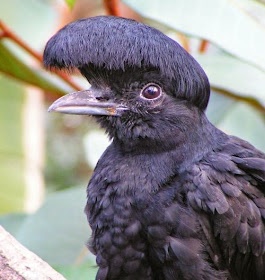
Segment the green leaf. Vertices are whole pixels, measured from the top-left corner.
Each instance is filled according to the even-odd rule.
[[[94,280],[96,277],[97,272],[98,268],[90,263],[88,263],[88,264],[80,266],[59,266],[53,267],[68,280]]]
[[[232,99],[213,91],[211,91],[211,93],[209,103],[207,107],[206,114],[209,119],[212,123],[216,125],[224,119],[226,115],[232,107],[236,102],[236,101]]]
[[[237,95],[246,97],[250,98],[254,98],[259,101],[261,105],[265,108],[265,73],[259,69],[249,64],[239,60],[231,56],[223,54],[209,54],[205,55],[194,56],[202,66],[207,74],[209,78],[211,85],[220,89],[232,92]]]
[[[197,37],[206,39],[216,44],[230,53],[256,65],[265,70],[265,58],[264,54],[265,46],[265,25],[264,21],[265,15],[265,5],[254,1],[249,1],[236,0],[232,1],[226,0],[169,0],[162,1],[158,0],[122,0],[127,4],[143,16],[160,22],[180,31]]]
[[[25,214],[22,213],[18,214],[11,214],[0,216],[0,225],[4,227],[10,234],[14,236],[17,235],[18,232],[28,216],[28,214]]]
[[[0,125],[1,129],[0,140],[0,180],[1,184],[0,191],[0,213],[16,212],[24,210],[24,202],[26,194],[26,186],[24,172],[24,163],[25,159],[24,157],[22,133],[23,129],[22,116],[23,107],[25,100],[25,92],[23,88],[13,81],[11,81],[0,75]]]
[[[90,236],[90,229],[84,213],[86,194],[85,187],[81,188],[72,188],[50,194],[42,207],[34,214],[29,216],[22,225],[20,229],[15,236],[22,244],[46,261],[51,265],[70,265],[75,263],[83,253],[86,243]]]
[[[60,94],[61,95],[65,94],[68,91],[61,86],[56,84],[52,79],[47,78],[47,73],[38,69],[31,68],[27,65],[21,60],[12,53],[2,41],[0,41],[0,71],[14,78],[27,83],[38,87],[44,90]]]
[[[239,137],[249,142],[257,148],[265,152],[265,123],[263,119],[261,114],[245,104],[238,101],[225,115],[223,119],[219,122],[218,127],[222,130],[228,134],[231,134]]]
[[[65,1],[70,8],[72,9],[76,1],[77,0],[65,0]]]

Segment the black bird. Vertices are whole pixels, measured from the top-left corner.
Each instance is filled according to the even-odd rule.
[[[91,85],[90,89],[65,95],[53,104],[49,110],[63,113],[93,115],[113,141],[101,157],[87,188],[87,204],[85,210],[93,233],[89,247],[95,255],[99,268],[96,279],[100,280],[123,279],[143,280],[153,279],[157,280],[182,279],[188,280],[265,279],[265,232],[264,228],[265,210],[265,154],[239,138],[227,135],[211,124],[204,114],[208,102],[210,91],[207,76],[197,62],[177,43],[156,29],[129,19],[105,16],[100,16],[69,23],[48,41],[44,54],[44,65],[49,68],[77,68]]]

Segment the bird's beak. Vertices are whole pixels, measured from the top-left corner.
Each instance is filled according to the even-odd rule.
[[[58,99],[49,107],[48,112],[53,111],[67,114],[86,115],[98,115],[117,116],[121,116],[123,112],[128,110],[127,107],[113,102],[105,101],[101,98],[99,98],[99,93],[92,90],[83,90],[85,91],[80,91],[68,94]]]

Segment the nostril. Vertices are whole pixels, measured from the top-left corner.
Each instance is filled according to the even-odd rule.
[[[95,98],[100,101],[108,101],[110,99],[109,96],[105,95],[100,95],[102,96],[96,96]]]

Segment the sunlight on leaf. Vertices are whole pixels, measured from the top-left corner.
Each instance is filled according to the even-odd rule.
[[[253,98],[257,100],[265,109],[265,72],[257,68],[252,65],[228,55],[224,54],[208,54],[206,55],[195,55],[195,57],[201,65],[205,71],[209,78],[211,85],[218,88],[231,92],[239,96],[247,98]]]
[[[252,5],[252,1],[245,1],[241,6],[240,1],[222,0],[218,0],[214,1],[210,0],[168,0],[164,1],[156,0],[124,0],[124,2],[143,16],[163,23],[181,32],[211,41],[228,52],[241,58],[265,70],[265,58],[264,54],[265,46],[265,28],[262,21],[258,21],[256,17],[251,16],[247,11],[251,9],[252,15],[255,10],[255,15],[261,17],[260,12],[265,18],[265,10],[264,5],[260,4],[256,6]]]

